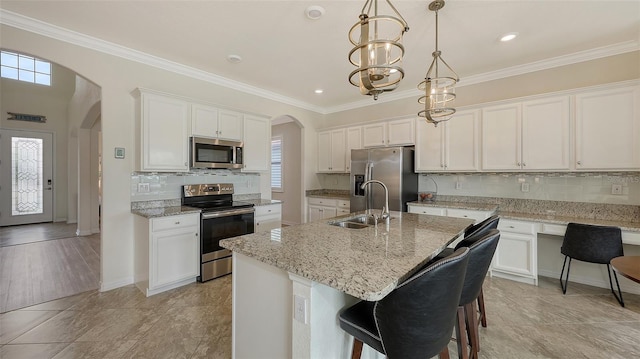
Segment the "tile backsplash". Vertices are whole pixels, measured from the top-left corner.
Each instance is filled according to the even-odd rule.
[[[433,181],[437,183],[438,195],[513,198],[576,202],[640,205],[640,173],[631,173],[485,173],[463,174],[419,174],[419,191],[434,191],[436,186]],[[349,190],[349,174],[317,174],[322,188],[326,189]],[[618,195],[612,194],[612,184],[620,184],[622,194]]]
[[[234,184],[234,194],[239,195],[260,193],[260,174],[250,173],[244,173],[228,170],[203,170],[199,171],[192,171],[188,173],[157,173],[135,172],[131,175],[131,202],[146,201],[152,201],[181,199],[181,186],[188,184],[213,183],[230,183]],[[139,184],[148,184],[149,192],[144,192],[139,190]]]

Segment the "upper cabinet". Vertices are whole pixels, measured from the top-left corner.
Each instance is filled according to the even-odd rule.
[[[560,96],[536,100],[482,108],[482,169],[500,171],[523,170],[570,170],[570,123],[569,96]]]
[[[416,147],[415,172],[465,171],[478,171],[478,146],[479,110],[457,112],[451,120],[440,124],[436,127],[432,124],[428,124],[425,120],[420,118],[416,119]]]
[[[575,166],[577,170],[640,170],[640,111],[638,107],[640,103],[640,89],[636,86],[622,88],[588,92],[576,95],[576,151]]]
[[[271,124],[270,119],[246,114],[243,117],[244,133],[243,140],[244,144],[243,153],[243,160],[244,166],[242,172],[261,172],[270,170],[271,160]]]
[[[188,148],[189,128],[189,103],[181,99],[147,90],[139,89],[136,93],[137,98],[136,107],[138,119],[136,125],[136,132],[138,140],[138,153],[136,157],[136,169],[140,171],[185,172],[189,170],[188,160],[189,156]]]
[[[318,172],[324,173],[341,172],[346,172],[346,157],[345,152],[346,148],[345,135],[345,129],[338,129],[318,133]]]
[[[358,149],[362,149],[362,127],[358,126],[359,127],[351,127],[346,129],[346,164],[345,162],[346,168],[346,172],[350,172],[351,168],[350,169],[351,161],[351,150]]]
[[[378,123],[363,126],[363,147],[366,148],[373,147],[396,146],[413,145],[415,142],[414,136],[415,128],[415,123],[413,118],[404,119]]]
[[[242,141],[243,135],[243,115],[238,112],[220,109],[210,106],[198,104],[191,104],[191,134],[194,136],[200,136],[238,141]]]

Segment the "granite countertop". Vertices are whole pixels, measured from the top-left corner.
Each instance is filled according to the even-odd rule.
[[[306,190],[306,197],[321,198],[335,199],[342,200],[350,200],[350,194],[348,190],[338,190],[322,189],[317,190]]]
[[[134,214],[147,218],[153,218],[171,216],[187,214],[194,213],[201,213],[200,209],[195,208],[186,206],[168,206],[166,207],[159,207],[139,209],[133,209],[130,211]]]
[[[396,287],[398,283],[404,280],[461,234],[473,221],[469,219],[445,217],[396,212],[391,212],[392,218],[387,232],[384,223],[379,224],[377,229],[373,226],[363,229],[348,229],[330,225],[328,220],[324,220],[226,239],[220,242],[221,246],[286,271],[328,286],[364,300],[372,301],[381,299]],[[339,217],[343,219],[366,213],[362,211]]]
[[[416,201],[407,203],[416,206],[437,207],[463,209],[485,211],[491,211],[501,216],[501,218],[519,220],[565,225],[571,222],[598,225],[618,227],[626,231],[640,232],[640,221],[630,221],[611,219],[585,218],[569,215],[562,213],[549,214],[529,213],[501,210],[498,204],[477,203],[469,202],[459,202],[437,201],[429,202]],[[581,206],[578,202],[574,206]]]

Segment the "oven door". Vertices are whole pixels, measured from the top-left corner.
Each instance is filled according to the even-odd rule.
[[[219,242],[223,239],[253,233],[254,231],[254,208],[245,208],[226,211],[202,213],[201,236],[202,263],[230,256],[232,252],[227,249],[220,247]]]

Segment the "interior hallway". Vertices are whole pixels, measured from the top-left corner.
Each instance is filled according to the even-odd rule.
[[[100,264],[100,234],[83,237],[75,237],[76,224],[46,223],[42,224],[0,227],[0,313],[69,296],[98,288]]]
[[[3,359],[103,357],[116,358],[231,358],[231,275],[205,283],[195,283],[147,298],[135,287],[129,286],[102,293],[94,291],[0,315],[0,355]],[[637,357],[640,353],[640,296],[624,293],[626,308],[620,307],[608,289],[596,288],[571,282],[567,296],[563,296],[557,279],[541,278],[538,287],[498,278],[486,278],[484,289],[489,328],[480,328],[481,344],[480,359],[524,358],[556,358],[625,359]],[[452,358],[457,357],[455,341],[449,344]]]

